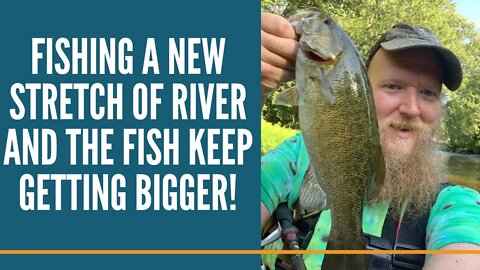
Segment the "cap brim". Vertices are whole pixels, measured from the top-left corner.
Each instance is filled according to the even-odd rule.
[[[444,78],[443,82],[448,89],[454,91],[460,87],[462,80],[463,76],[462,71],[461,64],[459,60],[453,52],[437,44],[423,40],[410,38],[398,38],[389,41],[381,42],[380,45],[382,48],[388,51],[394,51],[406,49],[411,48],[430,48],[434,49],[438,52],[441,57],[444,64]]]

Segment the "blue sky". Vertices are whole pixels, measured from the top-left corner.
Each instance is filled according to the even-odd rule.
[[[477,29],[480,29],[480,1],[476,0],[456,0],[456,10],[464,17],[468,19],[468,20],[476,23]]]

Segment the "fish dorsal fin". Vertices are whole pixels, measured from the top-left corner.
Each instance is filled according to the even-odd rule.
[[[294,106],[298,106],[298,96],[296,86],[286,89],[278,94],[275,99],[274,102],[275,105],[280,105],[289,106],[287,105]]]

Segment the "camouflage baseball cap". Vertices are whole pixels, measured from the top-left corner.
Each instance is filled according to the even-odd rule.
[[[444,76],[443,81],[444,85],[449,89],[453,91],[460,87],[462,80],[462,70],[460,62],[456,55],[448,49],[442,46],[437,36],[435,35],[429,30],[423,27],[410,25],[405,23],[400,23],[395,25],[378,40],[372,48],[369,55],[366,63],[368,67],[373,57],[379,48],[381,47],[387,51],[396,51],[411,48],[417,48],[422,47],[427,48],[431,48],[437,51],[443,63]]]

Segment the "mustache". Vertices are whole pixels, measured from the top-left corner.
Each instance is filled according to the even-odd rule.
[[[431,132],[432,128],[428,125],[422,122],[417,118],[407,118],[400,116],[398,116],[393,118],[386,121],[385,122],[383,126],[386,127],[391,126],[397,129],[402,130],[406,130],[420,132],[420,133],[427,132]]]
[[[388,125],[393,127],[397,129],[402,129],[414,131],[422,131],[430,128],[425,124],[423,123],[419,120],[415,118],[416,119],[406,119],[402,117],[396,117],[387,122]]]

